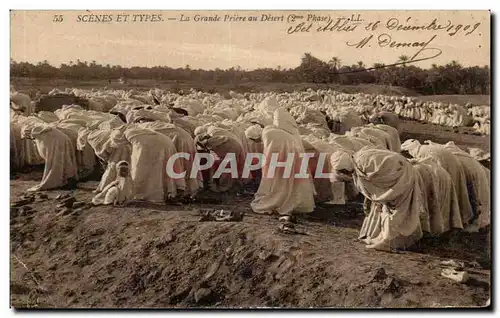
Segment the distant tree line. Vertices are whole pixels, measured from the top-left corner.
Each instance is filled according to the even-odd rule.
[[[27,62],[17,62],[11,59],[11,77],[24,77],[81,80],[112,80],[121,78],[130,79],[150,79],[162,81],[189,81],[207,84],[217,84],[259,82],[310,83],[330,83],[346,85],[369,84],[377,84],[404,87],[425,95],[444,94],[490,94],[490,70],[488,66],[482,66],[464,67],[455,61],[439,66],[434,63],[430,69],[423,69],[410,64],[407,56],[403,55],[399,57],[398,65],[387,66],[378,62],[368,67],[361,61],[352,65],[342,65],[340,58],[334,57],[327,62],[321,60],[306,52],[297,68],[264,68],[247,71],[238,66],[223,70],[218,68],[212,70],[192,69],[188,64],[183,68],[173,68],[165,66],[145,67],[124,67],[117,65],[102,65],[93,61],[89,62],[77,60],[55,67],[51,65],[46,61],[39,62],[35,65]]]

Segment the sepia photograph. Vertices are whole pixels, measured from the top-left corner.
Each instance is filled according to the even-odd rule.
[[[339,308],[466,308],[491,309],[492,270],[491,235],[491,141],[490,137],[492,14],[489,10],[185,10],[109,10],[10,10],[10,222],[9,253],[10,307],[15,309],[146,308],[164,309]]]

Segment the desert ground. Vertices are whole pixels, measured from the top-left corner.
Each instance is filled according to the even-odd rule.
[[[254,214],[249,205],[253,197],[251,193],[238,194],[234,193],[220,194],[204,192],[192,203],[173,202],[166,205],[149,205],[118,207],[92,207],[88,205],[99,179],[98,175],[94,180],[79,184],[77,189],[40,192],[33,201],[10,211],[10,237],[11,305],[16,308],[82,308],[123,307],[146,308],[173,307],[467,307],[485,306],[490,296],[490,230],[486,229],[476,233],[454,231],[438,238],[425,237],[409,250],[400,250],[389,253],[368,249],[356,239],[364,217],[361,199],[344,206],[318,205],[314,213],[298,219],[298,227],[303,234],[286,234],[280,231],[278,217]],[[405,120],[401,140],[411,138],[441,142],[452,140],[458,145],[490,150],[490,137],[476,134],[469,128],[454,129]],[[41,178],[43,167],[36,167],[27,171],[11,174],[11,203],[18,201],[28,188],[36,184]],[[243,220],[238,222],[205,222],[200,220],[199,210],[210,208],[244,212]],[[442,262],[450,259],[461,262],[471,278],[465,283],[459,283],[441,276]],[[81,206],[66,214],[56,208],[62,195],[72,195]],[[489,102],[489,96],[449,96],[448,100],[455,101],[476,99]],[[439,96],[439,101],[446,100],[446,96]]]

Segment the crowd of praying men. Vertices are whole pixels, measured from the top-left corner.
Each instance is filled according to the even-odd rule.
[[[140,201],[159,203],[174,200],[180,197],[193,198],[204,188],[214,192],[243,191],[250,182],[259,185],[250,207],[255,213],[278,214],[288,223],[297,214],[313,212],[317,204],[327,202],[342,204],[353,199],[360,193],[364,196],[366,217],[359,237],[370,247],[384,250],[408,246],[422,237],[423,231],[438,235],[456,227],[474,232],[490,224],[490,172],[471,153],[456,146],[453,142],[438,144],[430,141],[423,144],[415,140],[400,141],[399,127],[388,122],[357,123],[340,134],[333,133],[322,112],[300,105],[293,107],[268,97],[250,111],[236,110],[230,107],[206,109],[194,103],[180,110],[170,105],[144,105],[144,101],[132,99],[119,103],[108,112],[86,110],[77,105],[67,105],[53,112],[11,114],[11,152],[14,162],[44,162],[45,168],[41,182],[27,191],[51,190],[83,180],[94,171],[99,162],[104,162],[104,172],[92,200],[93,205],[120,205]],[[266,173],[273,154],[297,154],[313,153],[307,164],[310,174],[309,178],[296,178],[294,174],[285,177],[281,168],[271,177]],[[265,159],[262,167],[244,176],[245,165],[255,164],[246,160],[249,153],[261,153]],[[238,174],[219,173],[220,167],[230,155],[235,161]],[[328,154],[320,166],[332,176],[327,179],[314,176],[321,154]],[[206,167],[205,161],[195,161],[196,153],[207,153],[214,163]],[[299,159],[290,162],[292,171],[298,171],[302,165]],[[181,152],[189,155],[172,162],[168,159]],[[180,177],[168,173],[169,168],[186,174]]]

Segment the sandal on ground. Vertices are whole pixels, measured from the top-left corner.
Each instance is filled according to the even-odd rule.
[[[453,268],[458,269],[464,268],[465,265],[464,262],[460,262],[453,260],[448,260],[446,261],[441,261],[440,264],[446,266]]]
[[[297,224],[297,220],[295,216],[291,215],[284,215],[286,216],[281,216],[279,219],[280,222],[288,223]]]
[[[448,278],[460,283],[466,282],[468,280],[468,276],[467,272],[463,271],[458,271],[452,268],[446,268],[441,271],[441,276]]]
[[[228,222],[242,221],[243,219],[243,213],[237,211],[221,210],[207,210],[203,211],[199,211],[202,216],[199,221],[212,221],[223,222],[230,221]]]
[[[296,228],[294,224],[290,223],[283,223],[278,226],[280,231],[286,234],[305,234],[304,232],[300,231]]]

